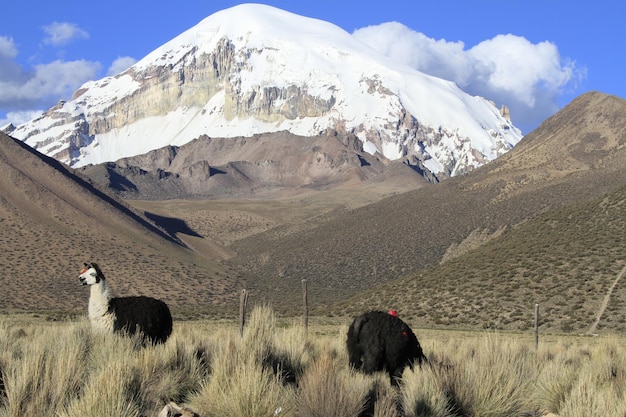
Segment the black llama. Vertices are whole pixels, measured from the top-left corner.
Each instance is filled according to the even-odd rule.
[[[398,386],[398,380],[401,376],[406,366],[412,367],[414,363],[421,364],[426,358],[415,335],[408,325],[398,317],[396,311],[392,310],[388,313],[381,311],[373,311],[367,312],[355,318],[349,328],[347,336],[347,344],[350,366],[367,374],[382,371],[388,372],[392,385]]]

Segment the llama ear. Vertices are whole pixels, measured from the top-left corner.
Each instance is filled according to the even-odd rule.
[[[100,278],[104,278],[104,276],[98,265],[94,262],[93,261],[90,265],[90,267],[94,269],[96,273],[96,277],[97,276]]]

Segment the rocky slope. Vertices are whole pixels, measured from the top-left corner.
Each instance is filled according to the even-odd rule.
[[[273,198],[322,190],[371,181],[382,181],[393,182],[391,176],[404,183],[405,190],[425,184],[424,173],[415,166],[402,161],[390,161],[379,155],[374,156],[363,151],[361,143],[355,135],[341,136],[337,131],[328,131],[325,135],[314,138],[306,138],[283,132],[256,135],[248,138],[214,138],[202,137],[179,147],[170,146],[133,157],[124,158],[114,162],[83,167],[80,171],[98,183],[124,198],[158,200],[189,198],[193,199],[202,198],[218,199],[223,198]]]
[[[301,279],[308,281],[310,307],[314,313],[346,316],[370,308],[396,307],[404,317],[424,326],[524,329],[535,302],[541,302],[544,322],[558,331],[585,331],[624,264],[626,161],[626,100],[592,91],[576,99],[501,158],[466,175],[366,204],[373,184],[362,180],[331,191],[318,191],[296,198],[245,200],[141,201],[149,216],[108,195],[104,201],[97,197],[106,195],[77,172],[3,135],[0,150],[0,246],[5,262],[0,262],[1,311],[83,311],[88,295],[75,283],[76,269],[84,260],[100,260],[119,294],[149,294],[164,298],[174,306],[177,315],[194,316],[207,313],[236,317],[239,289],[250,289],[252,303],[267,302],[281,312],[301,313]],[[599,329],[624,330],[624,286],[618,282]],[[159,223],[196,250],[190,251],[164,237],[148,219]],[[354,204],[338,205],[338,195]],[[210,247],[213,238],[222,248]],[[386,181],[375,184],[385,190]]]

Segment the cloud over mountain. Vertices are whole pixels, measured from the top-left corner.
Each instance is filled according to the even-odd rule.
[[[469,48],[461,41],[435,40],[396,21],[355,30],[354,36],[387,56],[422,72],[455,82],[465,91],[471,94],[487,97],[499,104],[506,104],[511,110],[513,120],[526,134],[529,126],[535,126],[558,110],[557,100],[564,90],[574,86],[585,74],[585,70],[560,54],[556,45],[546,40],[535,44],[523,37],[510,34],[502,34],[483,41]]]
[[[101,69],[101,63],[85,60],[76,60],[66,61],[59,59],[50,62],[37,64],[29,68],[17,63],[18,47],[12,38],[0,36],[0,108],[11,108],[14,116],[20,111],[31,111],[47,107],[61,98],[70,96],[77,86],[88,80],[95,78]],[[64,35],[59,34],[53,35],[51,42],[61,42]],[[4,124],[0,118],[0,125]]]
[[[120,73],[126,70],[137,62],[137,60],[131,57],[126,56],[124,57],[118,57],[112,64],[109,68],[107,72],[107,76],[112,76]]]

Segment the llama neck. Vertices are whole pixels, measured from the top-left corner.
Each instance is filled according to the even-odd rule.
[[[91,285],[89,302],[88,311],[90,318],[95,318],[103,316],[108,310],[109,306],[110,294],[107,286],[105,280],[101,280],[98,283]]]

